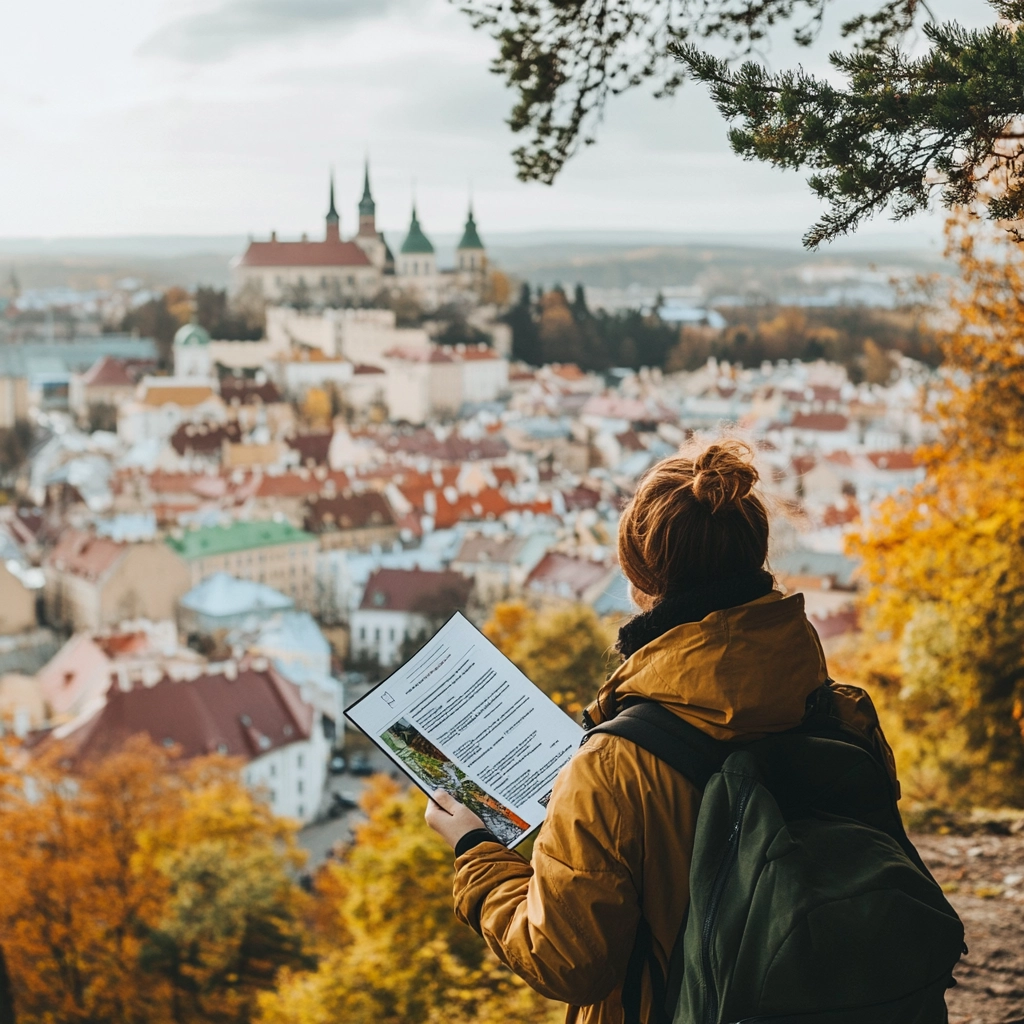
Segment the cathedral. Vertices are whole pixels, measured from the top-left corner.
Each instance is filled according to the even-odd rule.
[[[396,258],[375,223],[376,205],[371,193],[368,164],[364,171],[364,191],[358,205],[358,229],[350,239],[342,240],[340,218],[335,205],[334,183],[332,174],[324,240],[310,240],[305,233],[299,241],[281,241],[273,231],[268,241],[251,241],[245,253],[232,263],[232,291],[256,291],[269,304],[288,303],[340,306],[371,302],[384,288],[406,291],[430,309],[458,294],[480,295],[486,282],[488,262],[471,207],[456,253],[456,266],[450,270],[439,270],[434,248],[420,224],[414,202],[407,234]]]

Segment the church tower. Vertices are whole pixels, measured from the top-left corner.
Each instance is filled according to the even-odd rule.
[[[340,218],[335,206],[334,181],[333,170],[330,176],[330,197],[329,210],[326,216],[326,242],[331,243],[340,243]]]
[[[359,221],[358,235],[376,237],[377,233],[375,222],[375,203],[372,197],[370,186],[368,160],[364,164],[364,185],[363,194],[358,205]]]
[[[386,272],[390,254],[382,234],[376,229],[375,218],[375,202],[371,193],[368,160],[364,164],[364,184],[363,193],[358,205],[358,231],[353,240],[366,254],[372,264]]]
[[[478,232],[473,213],[472,205],[470,205],[463,235],[456,250],[458,280],[460,285],[480,292],[485,282],[488,261],[486,251]]]

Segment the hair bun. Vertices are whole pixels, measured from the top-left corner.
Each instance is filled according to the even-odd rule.
[[[758,479],[758,474],[751,461],[753,451],[744,442],[730,441],[710,445],[695,461],[692,491],[694,498],[714,514],[726,507],[735,505],[748,495]]]

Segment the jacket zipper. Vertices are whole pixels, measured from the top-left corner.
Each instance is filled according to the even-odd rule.
[[[741,788],[733,824],[722,861],[716,874],[702,928],[701,961],[702,977],[708,996],[703,1024],[717,1024],[719,1001],[717,990],[713,984],[711,965],[711,945],[718,911],[728,878],[738,853],[738,845],[743,817],[754,786],[754,779],[746,778]]]

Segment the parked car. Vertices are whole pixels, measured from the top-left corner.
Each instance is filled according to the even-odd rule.
[[[367,776],[373,774],[374,770],[370,761],[370,756],[365,752],[359,751],[351,755],[349,759],[348,767],[351,774],[357,776]]]
[[[329,761],[329,772],[333,775],[344,773],[346,766],[346,760],[344,756],[340,754],[334,754]]]

